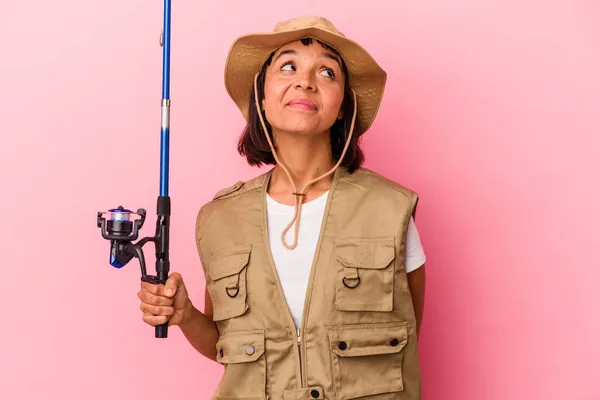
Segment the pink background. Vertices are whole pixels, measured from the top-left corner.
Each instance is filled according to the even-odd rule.
[[[421,345],[424,400],[600,399],[600,311],[599,215],[600,123],[600,7],[595,1],[358,1],[356,12],[343,0],[298,2],[230,1],[173,1],[171,186],[172,206],[172,270],[183,274],[196,306],[202,309],[204,282],[194,243],[194,222],[199,207],[221,188],[263,172],[247,166],[234,148],[244,121],[227,96],[222,79],[225,56],[234,37],[250,31],[270,30],[276,22],[305,12],[328,16],[340,29],[366,46],[389,73],[389,83],[378,120],[364,140],[368,166],[416,190],[422,195],[417,222],[429,258],[426,308]],[[145,207],[150,215],[143,234],[152,235],[158,182],[161,75],[161,50],[158,43],[162,20],[162,0],[12,1],[3,5],[2,92],[1,198],[3,214],[1,234],[3,282],[0,330],[0,397],[4,399],[120,400],[143,399],[209,399],[222,370],[196,353],[177,329],[171,328],[169,340],[154,340],[153,330],[142,322],[137,295],[140,271],[136,261],[121,271],[108,265],[108,245],[96,227],[96,212],[117,206]],[[153,255],[146,249],[152,271]]]

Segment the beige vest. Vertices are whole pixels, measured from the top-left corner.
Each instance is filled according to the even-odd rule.
[[[224,374],[212,399],[294,399],[392,399],[417,400],[421,398],[421,382],[417,348],[416,323],[405,268],[405,246],[408,223],[416,208],[418,197],[415,193],[363,167],[352,174],[340,166],[334,175],[307,288],[302,327],[298,332],[284,297],[271,254],[266,224],[266,191],[272,170],[245,183],[240,182],[220,192],[200,210],[196,225],[198,250],[214,308],[214,317],[220,335],[217,345],[217,361],[225,366]]]

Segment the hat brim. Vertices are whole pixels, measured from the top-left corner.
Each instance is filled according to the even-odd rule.
[[[359,125],[358,135],[360,136],[371,127],[381,104],[387,77],[386,73],[363,47],[349,38],[319,28],[312,27],[290,31],[252,34],[242,36],[235,40],[229,51],[225,67],[225,86],[228,93],[243,114],[244,118],[248,121],[248,112],[249,98],[252,92],[254,81],[254,77],[260,70],[270,54],[285,44],[304,38],[314,38],[327,44],[333,48],[340,54],[347,66],[350,81],[350,85],[357,95],[358,110],[357,118]]]

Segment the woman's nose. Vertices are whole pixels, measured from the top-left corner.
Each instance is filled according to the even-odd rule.
[[[309,70],[306,70],[298,74],[298,80],[296,83],[296,88],[303,89],[309,91],[314,91],[315,89],[314,78],[312,74]]]

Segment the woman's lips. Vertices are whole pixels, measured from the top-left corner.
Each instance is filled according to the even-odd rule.
[[[305,110],[314,111],[317,109],[313,102],[308,99],[296,99],[289,102],[288,106],[293,108]]]

